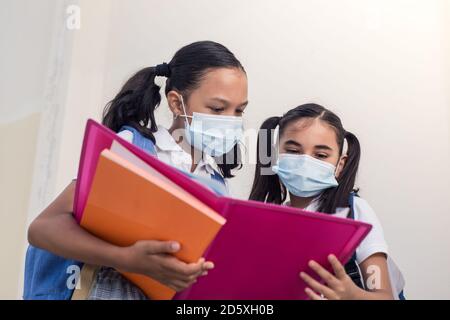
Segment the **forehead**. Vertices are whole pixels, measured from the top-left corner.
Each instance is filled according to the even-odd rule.
[[[327,145],[333,148],[338,148],[337,137],[334,128],[327,123],[319,119],[305,118],[290,123],[285,127],[281,136],[280,137],[280,142],[283,143],[289,140],[293,140],[305,146]]]
[[[192,98],[193,96],[208,98],[218,97],[226,99],[232,103],[241,104],[247,100],[248,85],[247,84],[247,76],[243,71],[237,68],[217,68],[208,70],[203,77],[198,88],[192,92]]]

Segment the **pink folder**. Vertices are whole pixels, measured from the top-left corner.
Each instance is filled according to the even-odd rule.
[[[347,262],[360,243],[371,229],[370,225],[347,219],[340,218],[318,213],[314,213],[284,206],[272,205],[251,201],[226,199],[227,205],[224,216],[228,220],[205,253],[205,259],[214,262],[215,268],[205,277],[200,277],[195,285],[174,297],[178,300],[221,299],[253,300],[306,299],[305,284],[298,275],[303,271],[320,280],[307,266],[308,261],[313,259],[331,271],[331,267],[327,260],[328,254],[334,254],[343,263]]]
[[[82,216],[100,153],[116,140],[145,162],[213,209],[223,215],[227,221],[205,253],[205,257],[215,263],[215,267],[206,277],[202,277],[190,288],[176,295],[174,299],[303,299],[307,297],[304,292],[305,284],[298,276],[302,270],[317,278],[307,267],[308,260],[313,259],[331,271],[327,258],[328,254],[335,254],[342,263],[346,263],[361,242],[371,229],[371,225],[348,219],[339,218],[324,214],[309,212],[290,207],[240,200],[217,195],[209,189],[173,167],[162,162],[148,153],[126,141],[110,130],[92,120],[88,120],[81,155],[74,204],[74,215],[79,222]]]

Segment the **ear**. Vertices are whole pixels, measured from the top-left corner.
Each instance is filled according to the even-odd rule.
[[[180,93],[177,92],[173,90],[172,90],[168,92],[167,97],[168,105],[174,116],[175,117],[179,116],[184,114],[183,105],[182,107],[181,97]]]
[[[348,158],[348,156],[346,155],[342,155],[337,165],[336,172],[336,178],[338,178],[343,170],[345,166],[346,162]]]

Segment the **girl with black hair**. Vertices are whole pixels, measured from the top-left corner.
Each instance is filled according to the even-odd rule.
[[[116,96],[105,108],[102,123],[130,142],[134,142],[136,138],[145,139],[151,145],[159,159],[195,175],[225,183],[225,179],[233,177],[232,170],[240,167],[238,143],[242,133],[242,115],[247,104],[247,76],[241,64],[227,48],[220,44],[210,41],[200,41],[188,45],[178,50],[170,62],[142,69],[129,79]],[[196,263],[187,264],[171,255],[181,248],[177,242],[144,239],[129,247],[118,247],[93,236],[79,226],[71,214],[76,182],[72,182],[34,221],[29,228],[28,235],[30,244],[59,256],[93,265],[104,266],[97,274],[94,286],[88,298],[93,299],[146,299],[141,291],[119,275],[118,270],[146,275],[178,291],[185,289],[212,268],[213,264],[202,259]],[[54,288],[35,288],[35,280],[41,278],[41,267],[32,267],[32,253],[27,263],[24,298],[29,299],[65,299],[70,297]],[[160,87],[154,82],[156,77],[166,77],[165,94],[168,105],[173,115],[173,122],[169,129],[157,125],[154,114],[161,101]],[[65,274],[66,270],[54,270],[55,273]]]
[[[329,256],[329,261],[334,271],[334,275],[314,261],[310,261],[309,266],[325,283],[321,284],[309,275],[302,272],[300,276],[308,286],[306,292],[311,299],[389,299],[401,297],[401,291],[404,285],[402,275],[389,256],[382,228],[375,214],[367,202],[358,196],[354,186],[360,158],[360,144],[355,135],[345,130],[338,116],[322,106],[315,104],[305,104],[292,109],[281,117],[271,117],[262,124],[258,139],[257,164],[250,199],[265,202],[288,205],[310,211],[321,212],[343,217],[348,217],[368,223],[374,227],[357,249],[355,257],[344,267],[333,254]],[[288,195],[290,201],[286,202]]]

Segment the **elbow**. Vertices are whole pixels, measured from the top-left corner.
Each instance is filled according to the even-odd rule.
[[[39,218],[36,218],[30,225],[28,228],[27,233],[27,238],[30,245],[37,247],[39,246],[39,240],[38,242],[39,236]]]

